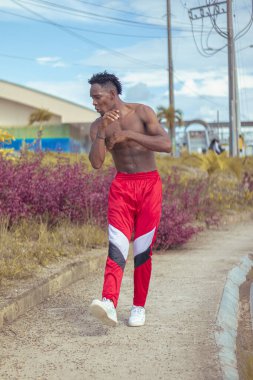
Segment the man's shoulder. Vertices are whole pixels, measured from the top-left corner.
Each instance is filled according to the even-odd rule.
[[[140,103],[127,103],[127,106],[132,109],[136,112],[142,114],[149,112],[154,112],[154,111],[150,106]]]
[[[99,117],[94,121],[90,124],[90,129],[96,128],[99,123],[101,119],[101,116]]]

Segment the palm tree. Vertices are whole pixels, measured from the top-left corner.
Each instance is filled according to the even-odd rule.
[[[31,114],[29,117],[29,124],[31,125],[37,122],[40,124],[40,131],[42,128],[42,126],[44,122],[48,121],[52,118],[53,114],[49,111],[46,109],[40,108],[42,109],[38,109],[31,113]]]
[[[43,132],[43,123],[50,120],[53,116],[53,114],[49,111],[46,109],[40,108],[42,109],[38,109],[32,112],[29,117],[29,125],[32,125],[37,122],[39,123],[39,129],[37,133],[38,138],[37,140],[39,148],[40,151],[41,149],[41,140]],[[36,142],[33,142],[33,146],[35,143]]]
[[[8,131],[2,131],[4,130],[0,129],[0,143],[5,143],[10,144],[12,140],[15,140],[15,137],[7,132]]]
[[[183,112],[179,109],[174,109],[174,107],[170,106],[168,108],[161,106],[160,105],[157,109],[157,115],[160,121],[163,119],[165,119],[167,129],[169,134],[172,141],[172,154],[175,155],[175,129],[174,124],[176,120],[181,127],[183,124]]]

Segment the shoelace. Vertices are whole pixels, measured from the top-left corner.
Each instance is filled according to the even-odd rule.
[[[109,305],[113,305],[112,301],[111,300],[104,297],[102,300],[104,302],[108,304]]]
[[[144,313],[144,309],[145,308],[136,306],[132,308],[132,312],[138,314],[143,314]]]

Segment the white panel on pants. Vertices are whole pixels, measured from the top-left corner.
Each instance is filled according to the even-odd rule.
[[[129,241],[127,237],[119,230],[113,226],[109,224],[108,228],[109,236],[109,241],[117,247],[121,252],[124,257],[125,260],[127,260],[128,253],[129,249]]]
[[[134,256],[146,251],[151,244],[155,233],[156,227],[154,229],[147,233],[141,236],[134,240]]]

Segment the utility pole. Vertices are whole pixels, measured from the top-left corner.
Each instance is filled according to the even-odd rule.
[[[224,1],[215,2],[211,3],[209,0],[209,4],[193,8],[188,11],[191,21],[202,19],[206,17],[212,18],[222,14],[227,14],[227,32],[225,36],[227,40],[228,50],[228,79],[229,101],[229,150],[230,156],[237,156],[239,152],[238,151],[238,130],[240,121],[239,118],[239,96],[237,88],[236,90],[237,82],[237,77],[236,66],[235,53],[234,36],[233,29],[232,6],[232,0],[228,0]]]
[[[174,82],[173,73],[174,75],[173,69],[172,48],[172,37],[171,30],[172,32],[171,21],[171,0],[167,0],[167,25],[168,47],[168,73],[169,95],[169,107],[171,108],[172,112],[172,117],[170,121],[170,126],[172,145],[172,154],[175,155],[176,151],[176,142],[175,125],[174,110],[175,112],[174,95]]]
[[[230,127],[229,144],[229,152],[231,156],[238,156],[238,140],[237,119],[237,113],[238,115],[237,108],[238,102],[236,88],[235,56],[234,37],[233,29],[232,6],[232,0],[227,0],[227,30],[228,52],[228,66],[229,100],[229,123]]]

